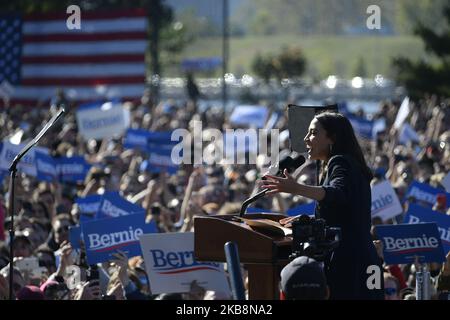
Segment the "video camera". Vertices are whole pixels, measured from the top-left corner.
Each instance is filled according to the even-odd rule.
[[[302,215],[292,223],[292,232],[293,236],[292,247],[292,253],[289,257],[291,260],[301,256],[307,256],[316,260],[317,261],[324,261],[329,253],[331,253],[339,244],[341,232],[341,228],[330,227],[326,226],[326,223],[324,219],[311,218],[306,215]]]

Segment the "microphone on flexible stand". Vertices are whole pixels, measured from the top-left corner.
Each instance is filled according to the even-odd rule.
[[[9,231],[10,239],[10,258],[9,267],[10,265],[9,274],[9,299],[13,301],[13,282],[14,260],[14,215],[15,207],[14,209],[15,195],[14,191],[15,189],[15,180],[17,172],[17,167],[20,161],[31,148],[36,145],[43,136],[62,116],[65,112],[64,106],[61,106],[60,110],[54,115],[52,117],[49,121],[41,130],[36,137],[29,142],[16,156],[13,160],[9,168],[10,173],[9,190],[9,214],[11,218],[11,222]]]
[[[299,167],[305,163],[305,158],[303,155],[299,155],[294,158],[288,156],[279,162],[278,165],[269,168],[269,174],[276,170],[274,174],[275,175],[281,176],[286,168],[289,173],[295,171]],[[259,192],[252,197],[245,200],[242,205],[240,212],[240,218],[244,215],[246,211],[248,206],[252,203],[261,198],[270,190],[268,189],[264,189]]]

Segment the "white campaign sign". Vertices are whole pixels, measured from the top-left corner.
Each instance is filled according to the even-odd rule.
[[[380,217],[384,221],[385,221],[402,213],[403,211],[402,207],[398,198],[390,182],[388,181],[383,181],[373,186],[371,191],[372,199],[372,206],[371,211],[372,217]]]
[[[100,139],[122,135],[129,126],[130,122],[129,109],[124,109],[121,103],[106,102],[103,105],[93,108],[82,109],[77,112],[77,122],[81,136],[85,139]]]
[[[8,170],[13,160],[16,156],[26,145],[26,143],[21,144],[17,145],[13,144],[6,139],[3,142],[3,147],[0,154],[0,169],[4,170]],[[31,176],[36,177],[37,175],[37,171],[35,163],[35,152],[38,151],[48,154],[48,149],[40,147],[35,146],[28,151],[28,152],[20,161],[18,166],[18,170],[27,174]]]
[[[222,263],[204,262],[198,262],[194,260],[194,232],[181,233],[145,234],[140,237],[141,248],[145,263],[146,269],[153,294],[168,293],[184,293],[189,292],[191,283],[196,280],[197,284],[207,290],[211,290],[225,293],[230,296],[230,290]]]
[[[401,128],[402,125],[408,116],[410,111],[409,104],[409,97],[405,97],[404,100],[403,100],[398,112],[393,126],[397,129]]]

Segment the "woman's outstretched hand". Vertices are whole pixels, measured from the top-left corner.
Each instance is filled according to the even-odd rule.
[[[292,176],[288,172],[286,168],[283,172],[284,177],[279,177],[270,175],[266,175],[266,180],[262,180],[262,187],[270,190],[266,194],[275,194],[280,192],[291,193],[295,193],[299,185]]]

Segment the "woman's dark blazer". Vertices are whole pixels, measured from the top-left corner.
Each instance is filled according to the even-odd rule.
[[[380,259],[373,244],[370,233],[371,223],[371,194],[370,181],[364,176],[361,166],[350,156],[336,155],[329,160],[326,174],[321,184],[325,191],[325,198],[316,205],[316,215],[326,220],[328,226],[341,228],[341,240],[339,246],[325,261],[325,271],[332,299],[383,299],[384,295],[383,276]],[[373,273],[367,274],[367,268],[371,265],[378,265],[381,271],[380,275],[381,289],[368,290],[367,279]]]

